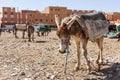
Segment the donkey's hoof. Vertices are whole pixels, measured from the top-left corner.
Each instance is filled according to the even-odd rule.
[[[75,67],[74,70],[74,71],[78,71],[79,69],[79,67]]]
[[[97,65],[99,62],[98,60],[95,61]]]
[[[98,63],[98,67],[97,71],[100,71],[101,70],[101,66],[103,65],[99,64]]]
[[[31,40],[28,40],[28,42],[31,42]]]
[[[77,66],[75,66],[74,69],[76,71],[80,70],[81,69]]]
[[[103,60],[98,60],[100,61],[96,60],[96,64],[103,64]]]

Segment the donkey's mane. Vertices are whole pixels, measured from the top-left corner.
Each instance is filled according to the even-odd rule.
[[[67,23],[71,20],[71,17],[66,17],[62,19],[62,23],[60,24]]]

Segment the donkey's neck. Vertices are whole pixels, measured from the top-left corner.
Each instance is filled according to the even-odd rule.
[[[69,28],[70,29],[68,29],[71,35],[77,36],[84,35],[84,33],[82,29],[82,28],[76,20]]]

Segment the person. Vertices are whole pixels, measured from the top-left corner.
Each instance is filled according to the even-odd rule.
[[[117,28],[116,29],[117,33],[116,34],[118,38],[118,41],[120,41],[120,25],[119,25],[115,27]]]
[[[116,32],[116,34],[118,38],[118,41],[120,41],[120,20],[117,20],[116,27],[117,34]]]
[[[1,36],[2,29],[1,28],[1,24],[0,26],[0,34]]]

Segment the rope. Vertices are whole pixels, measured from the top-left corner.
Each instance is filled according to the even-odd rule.
[[[67,67],[68,61],[67,63],[68,59],[69,48],[69,44],[68,47],[66,49],[66,56],[64,68],[64,74],[66,74]]]
[[[69,47],[70,41],[70,37],[71,27],[70,29],[69,35],[68,44],[66,50],[66,56],[64,68],[64,74],[66,74],[67,66],[68,61],[67,63],[68,59]]]
[[[96,69],[95,70],[99,69],[89,60],[88,62],[92,68]]]

